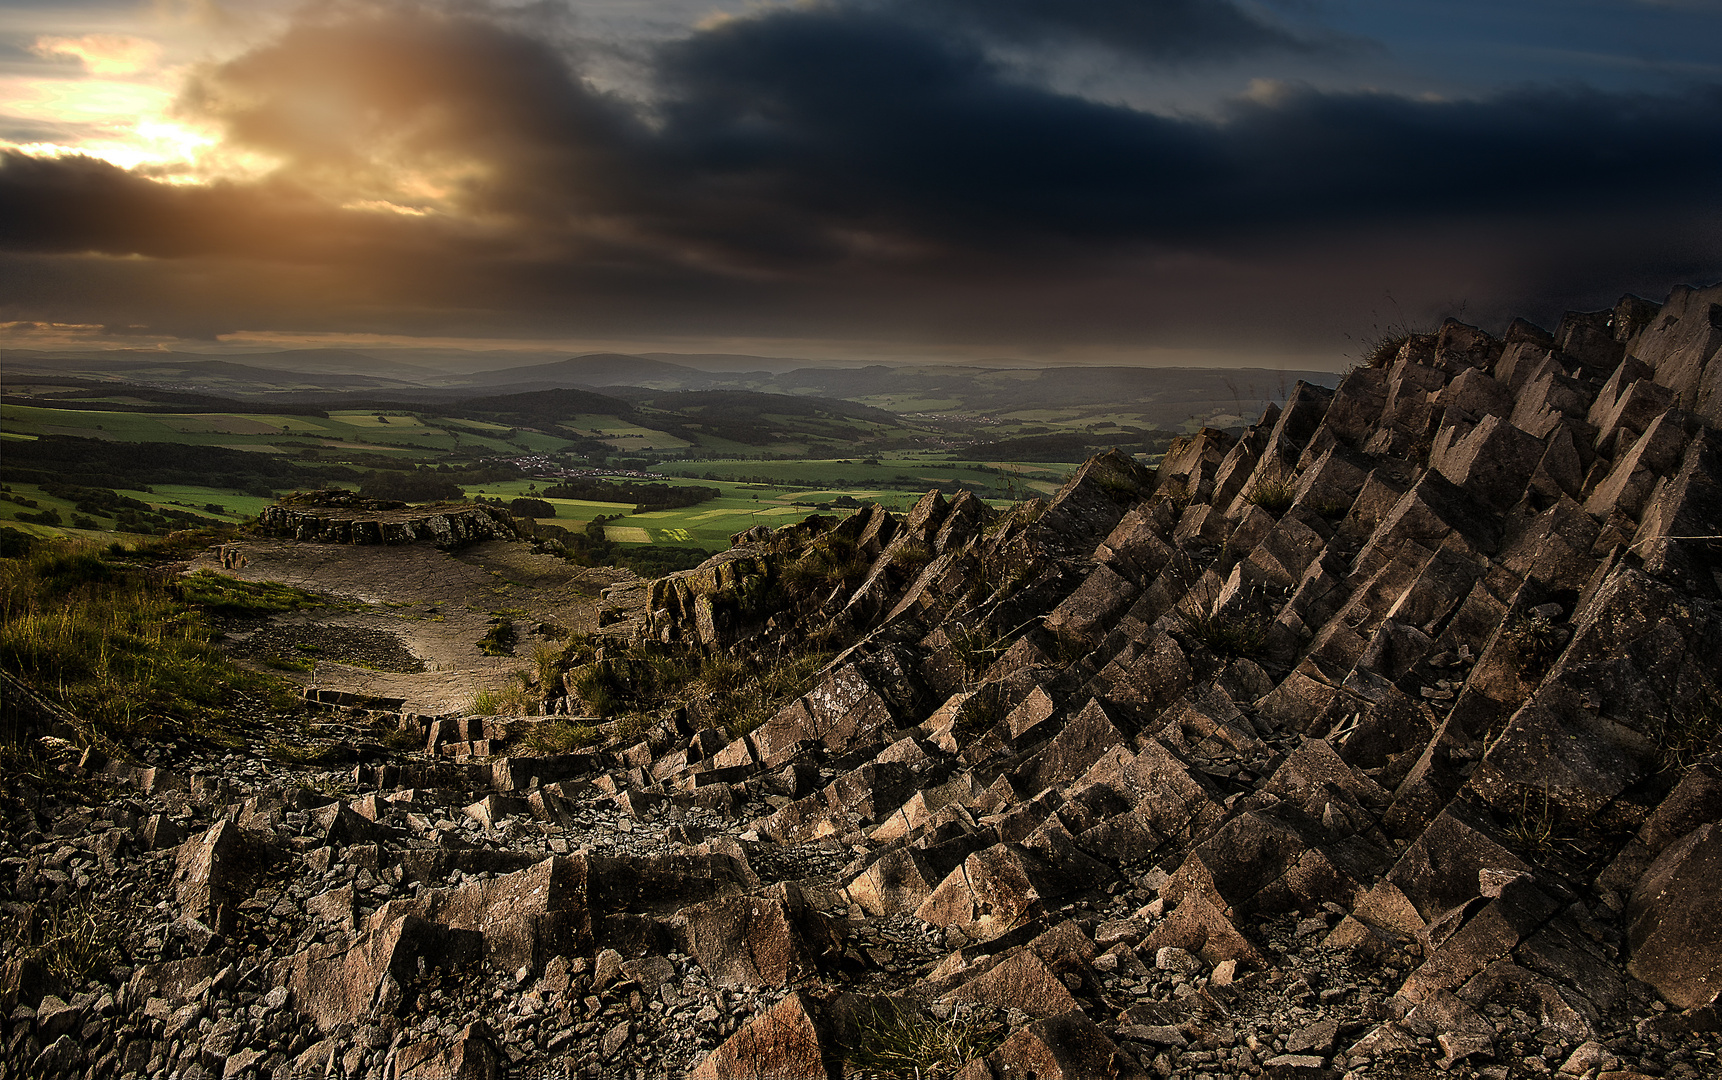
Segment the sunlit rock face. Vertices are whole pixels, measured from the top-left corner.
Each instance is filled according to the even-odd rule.
[[[16,809],[24,855],[6,862],[12,903],[62,901],[98,863],[148,901],[123,933],[132,963],[91,990],[30,959],[6,967],[10,1055],[37,1070],[151,1076],[189,1067],[427,1077],[500,1075],[506,1064],[551,1075],[844,1076],[909,1067],[970,1078],[1111,1076],[1708,1075],[1717,1043],[1722,610],[1717,373],[1716,288],[1567,318],[1552,335],[1518,325],[1501,341],[1459,322],[1394,344],[1331,391],[1302,386],[1242,434],[1199,430],[1152,467],[1115,454],[1089,460],[1052,499],[1001,509],[932,492],[900,518],[877,508],[745,534],[700,569],[610,589],[600,633],[544,668],[529,717],[410,716],[379,702],[332,700],[342,768],[205,754],[182,772],[88,753],[65,774],[99,778],[119,793],[95,809],[48,802]],[[265,522],[310,542],[349,542],[363,515],[305,508]],[[761,674],[811,654],[807,679],[770,698]],[[737,717],[714,704],[750,692],[773,707]],[[397,728],[401,738],[360,737],[360,723]],[[598,708],[619,693],[639,709]]]

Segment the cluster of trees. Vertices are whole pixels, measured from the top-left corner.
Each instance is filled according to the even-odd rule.
[[[635,503],[635,513],[692,506],[720,497],[720,489],[698,486],[676,486],[658,483],[590,478],[569,478],[541,491],[543,497],[602,502]]]
[[[1115,447],[1127,453],[1163,453],[1179,433],[1167,431],[1137,431],[1117,434],[1094,434],[1070,432],[1012,438],[972,445],[961,452],[964,457],[981,461],[1080,462],[1096,453]]]
[[[556,509],[554,505],[542,499],[530,498],[516,498],[508,506],[510,513],[517,517],[539,519],[556,517]]]
[[[359,493],[366,498],[410,502],[457,501],[465,499],[465,493],[450,475],[426,469],[409,471],[389,470],[376,470],[366,474],[360,482]]]
[[[196,485],[235,489],[254,496],[271,497],[275,491],[301,487],[323,487],[330,482],[357,479],[358,473],[344,467],[311,468],[283,456],[228,449],[220,446],[146,442],[138,443],[49,435],[33,440],[9,441],[0,470],[0,480],[24,483],[60,483],[89,488],[147,490],[154,485]]]

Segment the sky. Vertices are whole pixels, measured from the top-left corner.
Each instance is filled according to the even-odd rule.
[[[1496,330],[1517,314],[1551,326],[1563,312],[1722,279],[1722,0],[719,0],[0,0],[0,348],[254,348],[303,344],[748,353],[893,362],[1014,356],[1038,361],[1344,368],[1372,336],[1454,315]]]

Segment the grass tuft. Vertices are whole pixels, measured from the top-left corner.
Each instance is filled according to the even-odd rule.
[[[490,619],[490,628],[477,644],[480,649],[485,655],[496,656],[513,656],[518,637],[516,629],[511,619],[501,616]]]
[[[1257,506],[1277,517],[1291,508],[1296,498],[1296,488],[1291,482],[1280,480],[1258,482],[1247,496],[1247,502]]]
[[[563,754],[592,745],[598,741],[598,730],[590,725],[570,720],[554,720],[534,725],[524,738],[522,744],[525,749],[534,755],[548,755]]]
[[[62,986],[81,987],[92,978],[106,973],[119,958],[111,931],[86,898],[73,898],[59,905],[28,904],[15,918],[15,933],[8,935],[22,946],[21,952],[40,963]]]
[[[897,1078],[924,1080],[951,1076],[967,1062],[991,1052],[1002,1040],[1002,1026],[982,1020],[969,1011],[954,1011],[947,1020],[924,1016],[905,1005],[875,1003],[868,1013],[859,1017],[852,1045],[845,1047],[845,1063],[861,1071]]]

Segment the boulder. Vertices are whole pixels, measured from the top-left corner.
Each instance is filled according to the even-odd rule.
[[[999,1080],[1031,1076],[1043,1080],[1148,1080],[1148,1074],[1079,1009],[1061,1015],[1038,1020],[1015,1032],[996,1050],[985,1059],[986,1075],[971,1071],[963,1076]]]
[[[842,1050],[827,1019],[823,1003],[806,992],[796,991],[785,997],[772,1008],[748,1021],[741,1029],[709,1053],[689,1076],[689,1080],[840,1080],[842,1073]]]
[[[474,931],[454,930],[408,914],[394,919],[385,926],[365,932],[349,947],[342,944],[319,945],[298,954],[289,962],[288,983],[295,1003],[324,1033],[350,1023],[374,1007],[389,1011],[403,1006],[402,989],[417,977],[420,963],[452,971],[480,959],[482,936]]]
[[[1652,863],[1634,890],[1628,908],[1629,972],[1652,986],[1672,1004],[1685,1010],[1713,1005],[1722,991],[1722,908],[1716,903],[1716,883],[1722,879],[1722,824],[1707,823],[1670,846]]]
[[[249,896],[278,855],[271,838],[266,834],[248,832],[225,820],[178,847],[173,878],[181,916],[196,919],[221,934],[231,933],[237,924],[239,904]]]
[[[806,977],[816,971],[816,957],[802,937],[787,905],[778,899],[744,895],[727,897],[688,906],[675,916],[670,926],[685,944],[685,951],[696,958],[704,970],[719,984],[732,987],[783,986]]]

